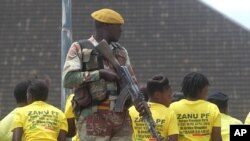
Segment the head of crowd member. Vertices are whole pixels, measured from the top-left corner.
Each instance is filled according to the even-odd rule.
[[[14,96],[18,107],[26,106],[28,104],[26,96],[28,87],[31,83],[31,81],[29,80],[25,80],[20,82],[15,86],[14,91]]]
[[[48,96],[48,92],[49,92],[48,86],[46,82],[42,80],[36,80],[32,81],[28,88],[27,93],[27,99],[29,104],[35,101],[46,101]]]
[[[206,76],[198,72],[190,72],[192,73],[188,73],[184,78],[182,82],[182,91],[187,100],[191,100],[206,99],[206,98],[208,94],[208,90],[209,82]]]
[[[156,75],[147,81],[147,90],[149,98],[149,101],[157,103],[159,103],[168,107],[170,105],[171,101],[172,93],[172,89],[169,83],[169,82],[168,78],[162,75]]]
[[[122,28],[120,27],[124,24],[124,20],[122,16],[117,12],[111,9],[104,8],[106,9],[101,9],[96,11],[91,14],[92,18],[95,20],[95,24],[96,32],[95,38],[98,42],[104,39],[109,43],[114,42],[118,42],[122,32]]]
[[[228,110],[228,103],[229,97],[225,94],[221,92],[215,92],[211,94],[207,97],[207,101],[211,102],[212,103],[216,104],[219,109],[221,113],[227,114],[228,113],[227,108]]]
[[[175,91],[174,93],[173,91],[172,98],[172,102],[175,102],[185,98],[185,97],[182,92],[179,92]]]

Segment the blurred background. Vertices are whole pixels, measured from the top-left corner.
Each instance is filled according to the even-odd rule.
[[[101,8],[110,8],[119,11],[125,19],[125,23],[120,43],[127,48],[133,67],[138,78],[141,83],[145,83],[147,79],[156,74],[161,73],[167,75],[173,87],[174,91],[180,91],[181,82],[185,74],[194,71],[199,71],[207,76],[211,85],[208,92],[220,91],[230,96],[229,107],[229,113],[233,116],[243,121],[250,110],[249,98],[250,84],[250,30],[245,26],[235,21],[207,3],[197,0],[149,0],[145,1],[139,0],[128,0],[124,1],[118,0],[93,0],[89,1],[85,0],[79,1],[72,1],[72,19],[73,41],[88,38],[93,34],[94,28],[90,13]],[[50,91],[48,102],[60,108],[61,85],[61,38],[62,2],[58,0],[2,0],[0,6],[0,115],[0,119],[8,113],[15,107],[15,103],[13,93],[14,86],[21,80],[34,77],[43,78],[49,76],[51,80]]]

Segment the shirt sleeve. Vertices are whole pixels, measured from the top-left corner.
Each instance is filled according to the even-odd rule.
[[[72,103],[71,102],[73,98],[74,94],[71,94],[67,99],[66,101],[65,110],[64,112],[67,119],[71,118],[75,118],[73,111]]]
[[[125,51],[126,61],[125,65],[127,65],[125,66],[131,65],[130,60],[128,53],[128,50],[127,52],[126,48],[123,47],[124,51]]]
[[[60,126],[60,130],[64,130],[64,131],[68,132],[68,125],[66,117],[64,113],[62,113],[62,117]]]
[[[15,114],[13,118],[13,121],[11,125],[11,131],[15,129],[16,128],[23,127],[24,125],[24,115],[22,115],[23,111],[22,113],[21,109],[18,109]]]
[[[78,86],[85,82],[89,82],[99,80],[99,72],[98,70],[90,71],[84,71],[86,72],[81,71],[82,66],[81,63],[82,58],[83,58],[80,45],[76,42],[72,44],[67,54],[64,66],[63,73],[63,83],[64,87],[69,88],[77,87]]]
[[[135,75],[134,71],[130,62],[130,59],[127,51],[126,48],[122,47],[125,53],[125,56],[126,60],[125,65],[127,66],[133,80],[137,85],[138,83],[138,81]]]
[[[171,113],[168,114],[171,114],[169,122],[168,135],[168,136],[176,134],[179,134],[179,129],[177,121],[177,118],[174,112],[173,110]]]
[[[218,108],[216,106],[213,111],[214,111],[214,122],[213,127],[221,127],[221,115]]]
[[[245,120],[245,123],[243,124],[250,125],[250,112],[249,112]]]
[[[83,83],[87,82],[91,82],[99,80],[99,70],[95,70],[97,71],[87,71],[83,72],[79,71],[74,71],[68,72],[64,78],[64,87],[69,88],[77,87],[81,85]]]

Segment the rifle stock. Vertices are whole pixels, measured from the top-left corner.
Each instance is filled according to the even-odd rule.
[[[96,48],[108,61],[112,64],[114,68],[116,68],[120,66],[118,61],[117,60],[113,55],[112,50],[110,48],[108,43],[104,40],[101,41],[101,43],[100,41],[98,46],[96,46]]]
[[[130,95],[134,104],[142,102],[144,106],[145,111],[142,115],[148,129],[152,136],[158,140],[156,141],[161,141],[161,139],[156,130],[155,129],[155,122],[152,117],[151,111],[150,110],[146,104],[148,104],[144,101],[144,97],[143,95],[140,91],[138,87],[132,79],[127,67],[125,66],[120,66],[119,62],[117,60],[114,56],[108,44],[105,40],[102,40],[96,48],[104,57],[105,58],[112,64],[116,72],[121,79],[121,86],[122,90],[117,99],[116,102],[114,109],[115,112],[122,112],[124,107],[124,104],[128,97]]]

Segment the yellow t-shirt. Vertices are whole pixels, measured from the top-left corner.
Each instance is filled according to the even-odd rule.
[[[250,112],[249,112],[245,120],[244,124],[249,125],[250,125]]]
[[[25,141],[32,141],[36,140],[43,141],[57,141],[57,138],[59,134],[59,131],[62,130],[66,131],[68,130],[67,121],[65,116],[63,112],[57,108],[42,101],[36,101],[31,104],[27,106],[20,108],[16,111],[12,125],[12,130],[16,128],[21,127],[23,128],[23,136]]]
[[[72,103],[71,102],[74,96],[74,94],[70,94],[67,99],[66,101],[65,110],[64,112],[67,119],[71,118],[75,118],[73,111]]]
[[[67,99],[66,101],[65,110],[64,112],[67,119],[71,118],[75,118],[73,111],[72,102],[71,102],[74,96],[74,94],[70,94]],[[76,134],[72,139],[72,141],[80,141],[80,138],[77,131]]]
[[[212,129],[214,127],[220,127],[221,125],[221,118],[219,110],[216,105],[209,102],[203,100],[191,101],[184,99],[181,100],[176,102],[175,102],[170,105],[170,108],[174,110],[176,114],[178,122],[179,128],[179,141],[209,141],[211,137]]]
[[[166,138],[171,135],[177,134],[179,133],[178,128],[176,116],[173,110],[172,110],[161,104],[149,102],[148,105],[149,103],[150,110],[152,114],[152,116],[156,124],[156,129],[160,136]],[[129,113],[132,121],[133,131],[133,141],[149,141],[152,137],[150,133],[147,128],[147,127],[145,123],[139,115],[139,114],[135,108],[134,106],[133,106],[129,108]]]
[[[221,134],[223,141],[230,141],[230,133],[229,135],[230,131],[230,125],[239,124],[237,125],[242,124],[243,124],[241,121],[228,115],[221,113]]]
[[[12,137],[13,133],[12,134],[10,123],[12,123],[14,116],[18,108],[15,108],[15,109],[11,111],[8,115],[4,117],[0,123],[0,141],[12,141]]]

